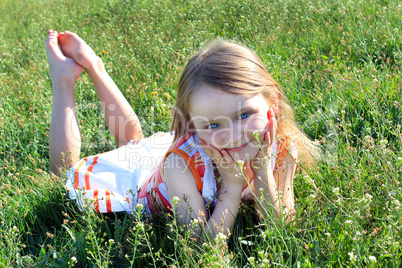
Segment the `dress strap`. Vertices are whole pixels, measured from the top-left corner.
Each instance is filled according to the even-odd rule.
[[[170,153],[175,153],[179,155],[186,161],[190,168],[197,184],[197,187],[198,191],[201,191],[203,187],[203,183],[201,179],[197,169],[193,160],[189,155],[182,150],[174,147],[172,148],[170,148],[165,155],[162,165],[163,168],[164,164],[164,163],[166,159]]]

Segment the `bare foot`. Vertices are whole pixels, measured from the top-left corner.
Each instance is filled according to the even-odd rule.
[[[61,33],[57,36],[63,54],[75,60],[75,61],[86,69],[90,68],[97,62],[98,58],[90,46],[82,39],[76,34],[71,32],[66,31]]]
[[[83,67],[75,62],[74,60],[65,56],[60,49],[57,37],[57,32],[49,30],[48,33],[48,37],[46,41],[46,50],[48,58],[49,67],[50,73],[53,83],[67,82],[75,84],[75,83],[83,71]]]

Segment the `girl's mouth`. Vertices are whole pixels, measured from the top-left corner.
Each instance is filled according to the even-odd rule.
[[[246,147],[247,147],[247,146],[251,141],[248,142],[238,147],[232,148],[227,148],[226,150],[234,152],[236,152],[240,151]]]

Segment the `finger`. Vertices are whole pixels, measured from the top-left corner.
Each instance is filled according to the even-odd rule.
[[[223,157],[229,160],[229,161],[234,163],[235,162],[234,160],[227,151],[228,150],[222,150],[221,153]]]
[[[208,149],[209,152],[208,145],[204,140],[203,140],[199,138],[198,140],[201,148],[202,148],[206,153]]]
[[[244,167],[243,170],[250,169],[251,169],[251,163],[253,162],[249,161],[244,163]]]
[[[206,145],[206,143],[203,139],[199,138],[198,137],[198,141],[201,146],[201,147],[205,145]]]
[[[264,136],[264,152],[267,153],[267,151],[272,142],[271,136],[271,132],[269,131],[267,131]]]
[[[270,108],[267,112],[267,119],[270,121],[272,115],[271,114],[271,110]]]
[[[276,125],[276,121],[274,113],[271,107],[267,112],[267,120],[268,120],[266,125],[265,127],[265,131],[268,131],[273,132],[271,127],[269,127],[273,125],[272,124]],[[265,135],[265,134],[266,133],[262,134]]]
[[[274,140],[276,135],[275,130],[271,132],[270,133],[270,146],[271,146]]]
[[[271,152],[269,152],[269,148],[270,148],[272,143],[271,134],[269,131],[267,131],[263,133],[262,145],[261,152],[261,153],[266,156],[267,155]]]
[[[228,152],[226,150],[222,150],[221,152],[222,156],[221,160],[221,166],[225,168],[230,168],[234,166],[235,164],[235,162]],[[222,165],[223,163],[225,166]]]
[[[211,145],[206,143],[204,140],[200,139],[199,138],[199,143],[201,147],[204,151],[211,159],[214,158],[221,158],[221,154],[218,149],[217,149]]]
[[[267,131],[271,132],[270,133],[270,138],[271,142],[273,141],[276,135],[277,127],[277,122],[274,114],[272,109],[271,108],[268,112],[269,118],[270,118],[268,123],[267,126]]]
[[[277,127],[277,122],[276,117],[272,109],[271,107],[272,115],[271,121],[275,122],[274,123],[275,132],[276,134],[276,130],[278,126]]]
[[[268,131],[270,134],[270,139],[272,143],[274,136],[275,138],[276,132],[276,124],[275,119],[273,119],[269,122],[268,127]]]

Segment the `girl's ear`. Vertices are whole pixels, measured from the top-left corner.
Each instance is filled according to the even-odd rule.
[[[271,107],[275,115],[276,116],[278,112],[279,99],[277,94],[273,94],[273,97],[272,95],[270,102],[271,100]]]

